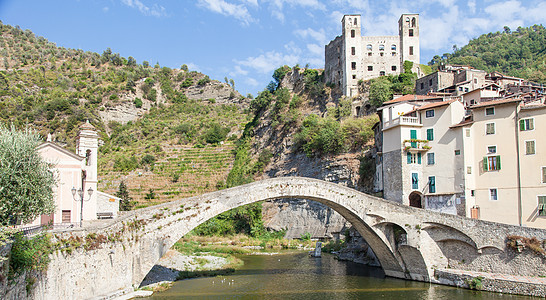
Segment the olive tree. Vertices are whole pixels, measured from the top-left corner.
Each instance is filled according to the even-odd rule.
[[[7,225],[14,224],[18,221],[26,224],[42,214],[51,214],[54,209],[54,199],[53,190],[56,185],[56,180],[51,168],[52,166],[43,160],[36,148],[40,142],[38,134],[30,130],[18,131],[12,126],[8,128],[0,125],[0,225]]]

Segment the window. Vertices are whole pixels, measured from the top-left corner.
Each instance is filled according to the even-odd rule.
[[[409,29],[409,36],[412,37],[414,36],[414,32],[413,29]]]
[[[487,123],[486,126],[486,133],[487,135],[491,134],[495,134],[495,123]]]
[[[501,169],[501,165],[500,156],[487,156],[483,158],[483,170],[486,171],[494,171],[499,170]]]
[[[410,132],[410,139],[414,140],[417,139],[417,130],[411,129]],[[415,142],[411,142],[411,147],[415,148],[417,147],[417,143]]]
[[[489,188],[490,200],[491,200],[495,201],[499,199],[498,198],[497,189],[495,188],[491,188],[490,190]]]
[[[384,52],[380,52],[380,56],[384,56]]]
[[[69,210],[62,210],[62,223],[70,223],[71,221],[71,211]]]
[[[352,70],[356,70],[356,66],[357,66],[356,62],[351,62],[351,66]]]
[[[473,99],[471,99],[470,102],[471,105],[474,105],[475,104],[475,100]]]
[[[435,176],[429,176],[429,193],[434,193],[436,192],[435,181]]]
[[[385,76],[385,71],[380,71],[380,76]]]
[[[533,140],[529,141],[525,141],[526,151],[526,155],[532,155],[536,153],[535,148],[535,141]]]
[[[434,153],[427,153],[427,165],[434,165],[435,163],[435,157]]]
[[[429,79],[429,85],[432,86],[433,82],[433,80],[431,79]]]
[[[392,71],[396,71],[397,69],[397,67],[396,66],[392,66],[391,69]]]
[[[354,21],[354,25],[357,25],[357,19],[355,17]]]
[[[538,196],[538,210],[539,216],[546,216],[546,196]]]
[[[528,118],[530,119],[523,119],[519,121],[520,123],[520,131],[524,131],[533,130],[534,128],[534,119],[532,118]]]
[[[356,75],[353,74],[352,77],[352,79],[356,79]]]
[[[368,71],[373,71],[373,66],[368,66]]]
[[[458,87],[459,91],[463,91],[463,87],[459,87],[459,89]]]
[[[413,17],[411,23],[411,27],[415,27],[416,25],[416,19],[417,18]]]
[[[488,146],[487,149],[488,154],[495,154],[497,151],[497,147],[495,146]]]
[[[351,47],[351,55],[355,55],[356,53],[356,48],[355,47]]]
[[[456,155],[460,155],[461,153],[461,151],[459,150],[455,150],[454,153]]]
[[[421,164],[422,162],[422,158],[421,153],[416,153],[418,154],[407,152],[407,163],[410,164]]]
[[[546,183],[546,167],[542,167],[542,183]]]
[[[86,165],[89,166],[91,165],[91,151],[89,148],[86,152]]]
[[[467,166],[467,174],[472,174],[472,167],[471,166]]]
[[[412,173],[412,189],[418,189],[418,173]]]
[[[409,49],[409,55],[413,55],[414,53],[413,46],[410,46]]]
[[[465,129],[466,135],[466,137],[470,137],[470,129]]]
[[[397,48],[395,44],[392,44],[391,46],[391,50],[394,51],[396,51],[396,47]]]
[[[495,113],[495,108],[493,107],[489,107],[485,109],[485,115],[487,116],[496,114]]]
[[[431,128],[432,129],[427,129],[426,134],[427,132],[427,140],[429,141],[433,141],[434,137],[433,129]]]
[[[474,78],[474,84],[477,84],[478,83],[478,79],[476,78]]]
[[[385,48],[384,44],[380,44],[379,47],[379,51],[384,51],[385,49]]]
[[[372,56],[372,52],[368,52],[368,56]]]
[[[420,84],[420,89],[423,90],[424,88],[424,84],[422,81]]]
[[[355,36],[355,30],[351,30],[351,38],[354,38]]]
[[[392,52],[392,56],[396,56],[396,52]]]
[[[465,87],[464,90],[465,92],[469,92],[469,88],[467,87]]]
[[[425,112],[426,118],[429,118],[434,117],[434,110],[432,109],[433,110],[428,110]]]

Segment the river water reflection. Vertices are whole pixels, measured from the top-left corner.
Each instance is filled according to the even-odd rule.
[[[244,266],[231,275],[222,277],[192,279],[175,282],[172,288],[164,292],[154,294],[150,299],[299,299],[394,299],[398,300],[423,299],[532,299],[527,297],[473,291],[438,285],[396,279],[385,277],[381,269],[348,262],[337,261],[332,255],[327,254],[320,258],[308,257],[307,253],[300,252],[276,255],[263,255],[241,256],[244,261]]]

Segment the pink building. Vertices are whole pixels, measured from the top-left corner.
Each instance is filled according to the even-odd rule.
[[[51,137],[37,148],[38,151],[46,161],[53,164],[58,181],[55,191],[55,211],[50,215],[43,215],[27,225],[42,225],[50,223],[59,224],[79,223],[81,219],[85,221],[108,217],[116,217],[119,210],[119,198],[97,191],[97,181],[98,135],[91,123],[87,122],[80,127],[76,149],[76,153],[67,150],[51,141]],[[83,219],[82,216],[82,193],[83,195]]]

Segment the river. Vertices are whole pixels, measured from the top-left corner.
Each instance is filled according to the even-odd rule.
[[[393,299],[397,300],[424,299],[444,299],[448,300],[457,299],[533,299],[528,297],[474,291],[426,283],[402,280],[386,277],[380,268],[370,267],[355,263],[339,261],[329,254],[323,254],[322,258],[311,258],[304,252],[289,252],[277,255],[250,255],[240,256],[244,261],[244,266],[228,276],[184,280],[175,282],[172,288],[166,291],[157,293],[147,299],[267,299],[372,299]]]

